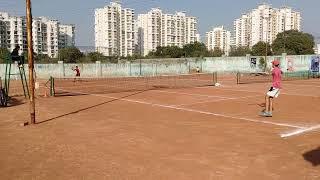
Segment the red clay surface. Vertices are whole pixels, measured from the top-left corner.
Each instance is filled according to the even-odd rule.
[[[263,102],[265,91],[270,88],[268,83],[236,85],[231,75],[220,79],[221,87],[211,87],[176,89],[163,89],[138,92],[70,96],[43,98],[41,88],[37,100],[37,125],[22,127],[18,124],[29,120],[28,112],[29,106],[22,97],[15,97],[13,106],[6,108],[0,108],[0,169],[1,179],[11,180],[20,179],[42,179],[51,180],[64,179],[68,180],[77,179],[140,179],[166,179],[185,180],[208,179],[246,180],[250,179],[269,180],[277,179],[300,180],[315,180],[320,179],[320,128],[285,138],[279,135],[294,132],[298,129],[304,129],[320,126],[320,79],[285,82],[279,98],[275,100],[274,118],[263,118],[258,116],[261,107],[257,105]]]

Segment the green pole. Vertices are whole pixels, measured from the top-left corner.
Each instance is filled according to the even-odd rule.
[[[23,75],[24,71],[23,72],[23,67],[19,67],[19,71],[22,84],[25,98],[27,98],[27,95],[24,80],[25,82],[25,79]]]

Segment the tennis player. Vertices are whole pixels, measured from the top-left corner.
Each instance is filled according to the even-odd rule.
[[[77,66],[74,68],[71,69],[76,72],[75,76],[74,81],[75,82],[77,78],[80,78],[80,70],[78,66]]]
[[[272,73],[272,78],[273,78],[272,82],[272,86],[265,96],[265,108],[261,113],[260,115],[264,117],[272,117],[273,105],[273,99],[278,97],[280,93],[281,85],[282,72],[280,68],[279,69],[280,63],[278,60],[274,60],[272,63],[272,68],[273,66]]]

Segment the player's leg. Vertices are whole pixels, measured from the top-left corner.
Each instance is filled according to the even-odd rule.
[[[273,107],[273,98],[270,98],[270,102],[269,105],[270,105],[269,109],[269,113],[272,117]]]
[[[268,115],[269,109],[269,97],[267,94],[265,97],[265,106],[263,110],[260,114],[262,116],[266,117]]]
[[[267,110],[265,114],[263,115],[266,117],[272,117],[273,110],[274,108],[273,103],[273,99],[278,97],[278,96],[280,92],[280,91],[281,90],[277,89],[274,88],[273,90],[268,92],[267,94],[269,98],[268,101]]]
[[[275,89],[275,93],[273,97],[271,98],[270,103],[270,112],[271,116],[274,109],[274,104],[273,100],[279,96],[280,92],[280,90],[279,89]]]
[[[266,117],[272,117],[272,108],[271,110],[272,106],[271,108],[272,99],[274,96],[274,88],[270,88],[270,89],[267,93],[265,99],[265,103],[266,101],[265,106],[266,104],[265,108],[265,112],[264,110],[260,115]]]
[[[272,117],[272,103],[273,103],[272,101],[273,97],[267,96],[266,97],[266,110],[261,113],[260,115],[264,117]]]
[[[269,111],[268,107],[269,109],[269,97],[267,94],[265,97],[265,112],[268,112]]]

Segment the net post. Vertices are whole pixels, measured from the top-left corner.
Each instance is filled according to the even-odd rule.
[[[213,87],[215,84],[215,72],[212,73],[212,77]]]
[[[216,79],[215,77],[215,80],[217,84],[218,82],[218,72],[215,72]]]
[[[51,75],[50,80],[50,96],[55,96],[54,83],[54,79]]]
[[[239,80],[240,76],[239,78],[240,74],[238,71],[236,75],[237,84],[239,84]]]
[[[213,82],[213,85],[214,87],[217,82],[217,72],[213,72],[212,76],[213,80],[212,78]]]

